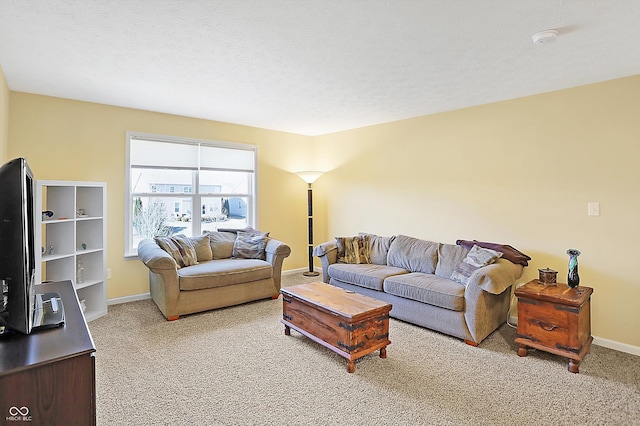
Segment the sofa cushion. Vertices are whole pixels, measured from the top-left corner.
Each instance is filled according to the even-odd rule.
[[[211,249],[209,235],[205,234],[200,236],[190,237],[190,240],[194,245],[198,262],[208,261],[213,259],[212,251]]]
[[[383,291],[383,281],[388,277],[401,274],[406,274],[410,271],[403,269],[385,265],[367,264],[356,264],[336,263],[329,266],[328,273],[331,278],[347,283],[379,291]]]
[[[232,257],[233,247],[235,242],[236,236],[236,232],[227,232],[213,231],[205,233],[209,238],[210,242],[210,246],[212,251],[212,259],[227,259]]]
[[[190,238],[182,234],[178,234],[171,237],[171,238],[180,250],[184,264],[184,266],[189,266],[197,264],[198,262],[196,250],[194,243],[192,242]]]
[[[373,234],[359,233],[359,235],[369,235],[369,253],[370,263],[381,265],[387,265],[387,257],[390,246],[392,242],[395,238],[395,236],[388,237],[384,237]]]
[[[273,272],[271,264],[265,261],[257,259],[221,259],[206,262],[202,262],[196,265],[182,268],[178,270],[179,286],[181,291],[195,290],[233,285],[248,282],[271,278]]]
[[[252,226],[247,226],[244,228],[218,228],[218,232],[225,232],[237,234],[237,232],[258,233],[264,233],[261,231],[256,229],[251,227]]]
[[[387,265],[405,269],[411,272],[421,272],[431,274],[435,272],[439,243],[417,239],[412,237],[402,235],[398,235],[391,244],[389,250],[387,260]]]
[[[369,235],[359,235],[354,237],[335,237],[338,251],[337,254],[337,262],[341,263],[358,264],[367,264],[371,263],[369,256]]]
[[[446,278],[450,278],[458,265],[466,256],[469,250],[462,246],[450,244],[441,244],[438,250],[438,259],[435,272],[435,275]]]
[[[232,252],[232,257],[246,259],[265,259],[265,250],[267,234],[256,232],[246,232],[238,231],[234,244]]]
[[[177,265],[177,268],[181,268],[185,266],[185,263],[178,245],[171,237],[165,236],[160,236],[153,238],[157,245],[162,248],[166,252],[173,258]]]
[[[414,272],[407,274],[390,277],[384,281],[383,288],[386,293],[455,311],[460,311],[464,310],[465,304],[464,299],[465,287],[459,283],[447,278],[440,277],[432,274],[427,274]]]
[[[452,274],[451,279],[465,285],[467,285],[472,274],[477,270],[483,267],[494,263],[497,259],[501,257],[503,253],[492,250],[483,248],[476,245],[474,245],[464,258],[458,265]]]

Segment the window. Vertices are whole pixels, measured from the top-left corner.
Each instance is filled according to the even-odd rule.
[[[136,256],[138,243],[143,239],[161,235],[183,234],[193,236],[220,228],[241,228],[247,226],[255,226],[255,170],[257,150],[255,146],[222,142],[199,140],[132,132],[127,132],[127,192],[125,219],[125,256]]]

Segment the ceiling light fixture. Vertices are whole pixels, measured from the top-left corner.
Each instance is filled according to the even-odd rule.
[[[558,31],[553,29],[542,31],[537,33],[532,36],[532,39],[535,44],[546,44],[552,42],[556,39],[558,35]]]

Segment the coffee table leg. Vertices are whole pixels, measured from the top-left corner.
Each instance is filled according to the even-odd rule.
[[[579,369],[580,361],[569,359],[568,367],[568,371],[572,372],[573,373],[579,373]]]
[[[385,358],[387,357],[386,348],[387,347],[384,347],[380,349],[380,352],[379,357],[384,359]]]
[[[291,334],[290,329],[291,328],[287,325],[285,325],[285,327],[284,331],[285,335],[289,336]]]
[[[348,360],[347,363],[347,369],[348,373],[353,373],[355,370],[355,365],[354,361],[350,360]]]

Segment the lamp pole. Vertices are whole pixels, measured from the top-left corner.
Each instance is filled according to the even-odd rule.
[[[304,171],[302,172],[296,172],[297,175],[307,182],[308,186],[307,192],[308,208],[308,271],[303,273],[304,276],[313,277],[317,276],[320,274],[314,270],[313,263],[313,207],[312,184],[323,172],[309,171]]]
[[[308,182],[308,188],[307,192],[308,198],[308,264],[309,268],[308,271],[303,273],[304,276],[312,277],[320,275],[313,268],[313,218],[312,195],[312,184]]]

